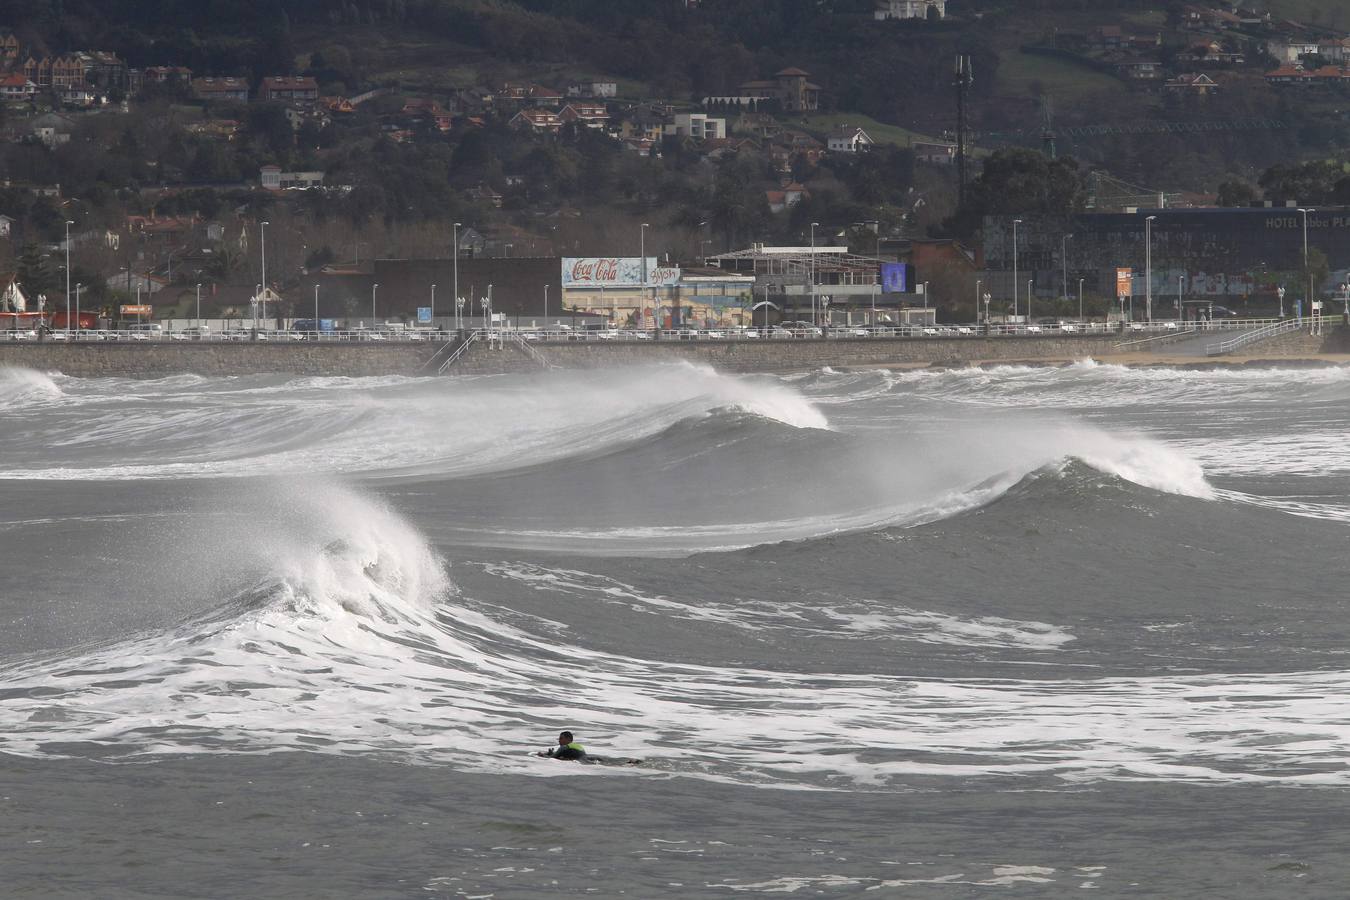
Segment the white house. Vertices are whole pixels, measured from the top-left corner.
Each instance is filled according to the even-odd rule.
[[[25,312],[27,308],[27,301],[20,289],[16,275],[10,274],[3,277],[7,279],[0,284],[0,311],[17,312]]]
[[[11,234],[13,224],[15,220],[5,215],[0,215],[0,237],[9,237]]]
[[[1299,61],[1304,55],[1315,55],[1320,51],[1319,42],[1314,40],[1278,39],[1266,42],[1266,51],[1273,57],[1283,63],[1293,64]]]
[[[690,137],[701,139],[724,139],[726,135],[726,120],[722,118],[711,118],[702,113],[681,113],[673,116],[671,120],[663,125],[663,135]]]
[[[304,189],[323,186],[324,172],[320,171],[302,172],[283,172],[279,166],[268,165],[260,168],[260,183],[262,188],[266,190],[278,191],[290,189]]]
[[[931,16],[935,18],[945,18],[945,8],[946,0],[880,0],[875,13],[875,20],[900,19],[927,19]]]
[[[856,153],[871,146],[875,143],[862,128],[845,126],[835,130],[828,137],[827,145],[830,152],[839,152]]]

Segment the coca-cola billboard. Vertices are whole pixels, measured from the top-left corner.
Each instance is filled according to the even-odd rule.
[[[592,257],[588,258],[562,258],[561,280],[563,287],[635,287],[643,284],[643,270],[642,259],[637,257]],[[655,257],[648,257],[646,265],[646,283],[651,286],[664,286],[674,284],[680,279],[679,267],[660,267]]]

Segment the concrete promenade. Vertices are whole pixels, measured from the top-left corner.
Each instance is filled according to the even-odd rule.
[[[1350,364],[1350,333],[1342,326],[1328,327],[1325,336],[1292,331],[1231,356],[1208,358],[1172,352],[1164,345],[1150,352],[1119,349],[1119,336],[955,337],[773,340],[761,342],[742,340],[686,342],[560,342],[532,345],[550,366],[583,369],[684,361],[734,372],[781,372],[811,370],[827,366],[843,368],[906,368],[1006,364],[1054,365],[1085,359],[1124,365],[1205,366],[1305,360],[1334,364]],[[157,377],[185,373],[216,376],[274,373],[316,376],[424,375],[424,365],[438,347],[424,343],[207,343],[158,341],[143,343],[9,343],[0,345],[0,367],[22,367],[80,377]],[[479,342],[469,347],[448,374],[475,375],[539,371],[541,362],[509,340],[500,350]]]

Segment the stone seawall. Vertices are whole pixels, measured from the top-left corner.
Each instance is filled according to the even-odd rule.
[[[165,342],[64,344],[38,342],[0,345],[0,367],[23,367],[44,371],[58,371],[75,377],[157,377],[185,373],[213,376],[277,373],[317,376],[369,376],[416,373],[435,348],[424,344],[352,344],[174,343]]]
[[[957,365],[990,361],[1027,362],[1084,358],[1113,352],[1118,336],[1053,337],[1049,338],[801,339],[757,342],[753,340],[717,341],[597,342],[541,344],[534,348],[553,366],[574,369],[684,361],[710,365],[725,372],[777,372],[815,369],[827,366],[839,367]],[[499,351],[477,343],[457,362],[453,371],[459,374],[490,374],[539,369],[540,363],[509,342]]]
[[[1120,356],[1117,335],[1100,336],[818,339],[775,340],[616,342],[593,341],[541,344],[534,347],[551,366],[576,369],[687,361],[735,372],[781,372],[833,367],[960,365],[991,362],[1053,362],[1091,357]],[[306,343],[95,343],[70,345],[36,342],[0,344],[0,367],[23,367],[81,377],[155,377],[183,373],[219,376],[267,373],[327,376],[417,375],[438,347],[428,344]],[[498,350],[480,342],[472,345],[451,370],[452,374],[494,374],[540,370],[540,362],[511,341]],[[1244,357],[1313,355],[1350,352],[1350,331],[1330,326],[1326,337],[1294,332],[1249,348]]]

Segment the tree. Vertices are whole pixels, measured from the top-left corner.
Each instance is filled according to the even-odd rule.
[[[944,224],[944,229],[953,236],[969,238],[980,228],[984,217],[994,215],[1021,215],[1047,217],[1066,217],[1082,210],[1086,199],[1086,189],[1076,161],[1066,157],[1051,159],[1038,152],[1019,148],[996,152],[987,159],[983,171],[969,187],[965,203]]]
[[[1259,198],[1259,193],[1256,187],[1240,179],[1231,179],[1221,183],[1218,188],[1217,204],[1222,207],[1244,207],[1249,206]]]

